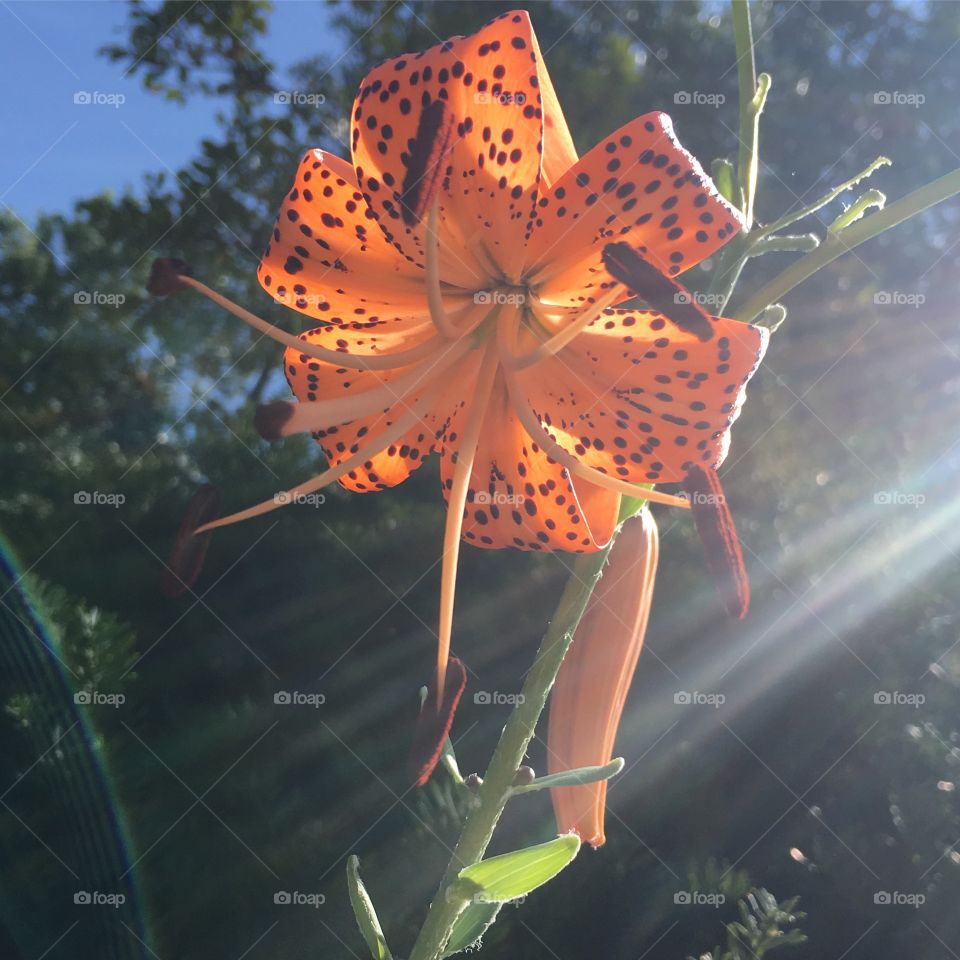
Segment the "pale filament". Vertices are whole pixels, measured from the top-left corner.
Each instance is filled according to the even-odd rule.
[[[361,466],[395,442],[407,432],[423,421],[424,416],[441,395],[443,384],[434,384],[421,397],[412,403],[406,413],[390,426],[375,436],[371,442],[341,463],[294,487],[254,506],[203,525],[194,531],[195,535],[265,514],[294,502],[332,483]]]
[[[688,510],[691,506],[686,499],[613,477],[583,463],[553,439],[527,401],[510,361],[515,355],[514,351],[520,320],[519,312],[502,311],[498,320],[498,340],[505,377],[512,405],[519,420],[532,439],[540,445],[546,454],[569,472],[597,486],[625,495]]]
[[[442,341],[438,337],[433,337],[411,348],[391,353],[361,355],[332,350],[302,340],[296,335],[286,332],[235,303],[195,278],[180,274],[179,281],[190,287],[217,304],[247,324],[280,344],[294,349],[307,356],[342,367],[361,370],[383,370],[412,364],[430,355]],[[469,302],[460,306],[453,315],[458,316],[468,311],[474,304]]]

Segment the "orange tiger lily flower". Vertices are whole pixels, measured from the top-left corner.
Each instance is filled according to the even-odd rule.
[[[741,215],[720,196],[696,160],[679,145],[666,114],[639,116],[578,158],[526,11],[506,13],[470,37],[455,37],[424,52],[396,57],[366,75],[353,108],[350,162],[318,149],[305,153],[257,273],[267,293],[321,325],[297,336],[284,333],[179,270],[172,286],[194,288],[285,346],[284,371],[298,402],[270,404],[258,411],[257,426],[270,439],[308,431],[321,443],[329,469],[291,490],[287,502],[334,482],[360,494],[400,485],[433,452],[439,453],[447,511],[438,635],[437,696],[442,701],[452,626],[454,589],[461,537],[478,547],[589,552],[606,546],[616,526],[620,494],[638,494],[637,484],[681,482],[693,463],[713,469],[723,460],[748,381],[765,350],[765,330],[666,303],[663,284],[713,254],[741,228]],[[275,498],[204,526],[203,530],[266,513],[280,505]],[[623,309],[615,306],[646,289],[656,309]],[[688,501],[656,490],[641,491],[652,501],[686,507]],[[161,267],[154,288],[171,286]]]
[[[626,523],[612,549],[604,573],[594,591],[562,665],[551,696],[548,735],[548,767],[551,774],[587,766],[603,766],[611,761],[616,734],[634,672],[642,649],[651,606],[659,549],[657,526],[647,509],[635,519]],[[607,780],[594,783],[552,788],[551,793],[559,833],[576,832],[583,841],[597,848],[605,842],[604,820]]]

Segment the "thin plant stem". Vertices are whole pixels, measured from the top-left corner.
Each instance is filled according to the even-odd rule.
[[[501,815],[511,795],[518,768],[522,763],[548,696],[594,587],[601,574],[612,543],[599,552],[578,556],[555,613],[524,683],[518,702],[508,720],[480,786],[476,807],[469,814],[438,891],[431,905],[409,960],[437,960],[441,957],[455,922],[465,903],[463,899],[448,896],[449,888],[464,867],[477,862],[483,857]]]

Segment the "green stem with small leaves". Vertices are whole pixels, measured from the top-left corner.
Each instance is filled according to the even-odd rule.
[[[431,904],[425,921],[409,960],[439,960],[458,916],[467,901],[447,895],[462,868],[478,862],[483,856],[506,804],[512,794],[517,771],[523,760],[548,696],[594,587],[600,577],[613,540],[601,551],[577,557],[558,606],[522,688],[520,697],[507,722],[479,789],[477,804],[468,816],[438,891]]]
[[[798,260],[754,294],[734,315],[736,319],[749,322],[759,316],[767,306],[777,301],[799,284],[843,254],[912,217],[960,193],[960,167],[887,206],[882,211],[861,219],[838,232],[831,231],[824,242],[814,251]]]

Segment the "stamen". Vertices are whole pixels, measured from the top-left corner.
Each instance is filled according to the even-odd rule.
[[[681,329],[693,334],[701,341],[709,341],[714,335],[712,319],[695,300],[694,296],[681,285],[669,277],[624,241],[606,244],[601,257],[609,273],[646,301],[652,309],[663,314]]]
[[[451,323],[444,310],[440,284],[438,218],[439,203],[435,200],[431,206],[428,215],[425,240],[426,244],[425,256],[426,288],[429,311],[434,324],[441,335],[447,338],[457,338],[459,334],[457,328]]]
[[[150,275],[146,286],[149,293],[154,296],[161,297],[171,296],[183,288],[182,278],[192,273],[190,266],[183,260],[175,258],[158,258],[153,262]]]
[[[443,100],[435,100],[421,110],[415,138],[410,148],[406,174],[402,188],[400,201],[404,223],[410,228],[420,223],[424,214],[434,203],[446,171],[446,162],[453,145],[454,118]]]
[[[623,290],[615,284],[610,289],[597,298],[595,302],[583,308],[565,328],[525,355],[510,355],[504,358],[504,364],[514,370],[526,369],[556,354],[566,346],[591,323],[595,320],[615,301],[622,296]]]
[[[271,441],[299,433],[328,429],[384,410],[415,390],[433,382],[471,349],[472,345],[468,340],[462,339],[441,348],[443,353],[414,367],[404,374],[363,392],[333,399],[299,402],[278,401],[258,407],[253,424],[263,438]]]
[[[166,598],[174,599],[191,590],[200,574],[210,542],[210,536],[196,536],[195,529],[205,519],[219,516],[221,500],[219,489],[211,484],[203,484],[193,495],[179,528],[161,579],[161,591]]]
[[[478,375],[475,392],[469,402],[468,418],[457,447],[454,474],[448,501],[443,547],[436,678],[437,692],[436,702],[438,709],[443,702],[445,680],[451,640],[456,580],[464,510],[481,430],[499,363],[495,345],[492,341],[487,347]]]
[[[426,784],[438,762],[451,729],[455,712],[466,686],[467,678],[466,668],[460,659],[451,656],[446,676],[445,692],[441,701],[437,701],[436,676],[429,685],[427,696],[421,706],[408,759],[409,779],[418,787]],[[435,710],[428,701],[441,704],[439,710]]]
[[[390,369],[411,364],[426,357],[435,350],[439,341],[434,337],[406,350],[390,354],[358,355],[329,349],[301,340],[298,336],[286,332],[235,303],[195,278],[179,274],[180,287],[188,286],[217,304],[247,324],[280,344],[294,349],[307,356],[349,369],[370,370]]]
[[[750,597],[749,581],[733,519],[716,470],[695,465],[691,467],[683,485],[691,504],[693,519],[720,596],[731,618],[743,619],[748,612]]]
[[[411,405],[407,413],[384,431],[376,435],[371,442],[340,464],[332,467],[317,476],[254,506],[203,525],[193,532],[197,535],[220,527],[226,526],[259,516],[300,500],[305,496],[331,484],[361,466],[395,442],[409,430],[421,422],[424,415],[441,395],[442,386],[434,384],[431,389]]]
[[[525,430],[547,455],[563,467],[570,473],[601,487],[622,494],[683,509],[690,509],[690,502],[686,499],[613,477],[583,463],[551,437],[527,401],[515,372],[505,363],[503,367],[512,406]],[[518,324],[518,318],[511,324],[503,313],[498,328],[498,341],[501,347],[501,355],[512,356],[512,345]]]

